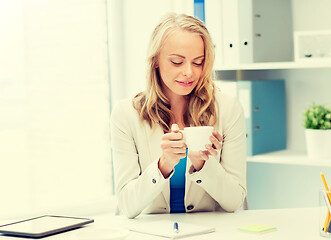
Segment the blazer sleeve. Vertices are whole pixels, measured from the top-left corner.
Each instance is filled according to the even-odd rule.
[[[242,106],[236,98],[228,97],[220,102],[220,106],[219,117],[221,120],[223,138],[223,144],[222,151],[216,156],[210,156],[202,168],[199,172],[193,172],[191,166],[190,173],[190,177],[193,182],[192,184],[199,184],[211,197],[215,199],[222,208],[227,211],[234,211],[241,207],[246,196],[246,136],[245,121]]]
[[[140,214],[155,198],[167,186],[168,180],[164,178],[158,168],[158,159],[156,159],[149,164],[147,168],[143,171],[140,162],[144,160],[139,158],[139,154],[136,145],[138,128],[141,128],[141,123],[137,112],[131,105],[130,101],[125,102],[123,101],[115,105],[111,117],[111,142],[113,165],[114,170],[115,190],[118,202],[118,207],[121,213],[125,215],[129,218],[133,218]]]

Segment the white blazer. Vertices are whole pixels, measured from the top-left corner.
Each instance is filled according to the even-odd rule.
[[[133,108],[131,100],[124,100],[117,103],[112,112],[111,119],[111,141],[113,160],[115,187],[119,211],[131,219],[142,213],[170,213],[170,175],[166,180],[158,169],[158,162],[162,152],[160,145],[163,131],[159,126],[153,131],[146,121],[141,121],[138,112]],[[193,167],[189,157],[187,160],[185,194],[185,202],[186,212],[203,211],[213,211],[217,210],[234,211],[241,207],[246,195],[246,138],[245,123],[242,106],[236,98],[225,95],[216,89],[216,102],[218,110],[218,120],[214,128],[222,134],[224,139],[222,151],[215,157],[210,156],[200,171],[193,173]]]

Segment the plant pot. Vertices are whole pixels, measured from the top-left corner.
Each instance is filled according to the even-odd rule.
[[[307,129],[305,130],[306,138],[307,154],[310,159],[327,159],[331,160],[331,129],[326,130],[316,129]]]

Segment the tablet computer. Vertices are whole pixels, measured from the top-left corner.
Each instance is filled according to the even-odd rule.
[[[7,235],[25,237],[35,238],[39,238],[66,231],[74,229],[90,223],[94,222],[94,220],[89,218],[83,218],[63,216],[47,215],[37,217],[16,222],[15,222],[0,226],[0,233]]]

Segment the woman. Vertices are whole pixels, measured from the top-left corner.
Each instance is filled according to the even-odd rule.
[[[111,120],[111,134],[116,192],[119,210],[129,218],[133,218],[142,213],[166,213],[202,211],[213,211],[221,209],[228,211],[234,211],[242,206],[246,193],[246,143],[244,119],[242,108],[237,99],[227,96],[216,90],[211,78],[214,59],[214,48],[209,34],[202,21],[186,15],[168,14],[153,31],[149,49],[148,62],[148,85],[147,90],[137,95],[133,100],[120,101],[113,109]],[[187,126],[206,126],[213,126],[215,130],[210,138],[212,145],[206,145],[205,151],[191,152],[187,149],[180,130]]]

